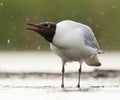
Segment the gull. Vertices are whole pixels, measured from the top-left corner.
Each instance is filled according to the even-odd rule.
[[[44,38],[50,43],[50,47],[53,52],[54,52],[61,58],[62,62],[62,82],[61,87],[64,88],[64,81],[65,65],[68,61],[69,62],[75,61],[80,63],[80,66],[78,71],[79,73],[78,78],[78,82],[77,87],[80,88],[80,78],[81,74],[82,64],[84,61],[87,65],[92,66],[101,66],[101,64],[99,60],[98,59],[97,54],[98,54],[100,50],[99,45],[91,28],[88,26],[84,24],[70,20],[64,20],[62,21],[57,23],[49,22],[43,22],[38,24],[28,23],[27,24],[27,25],[31,26],[26,28],[29,30],[31,30],[36,32]]]

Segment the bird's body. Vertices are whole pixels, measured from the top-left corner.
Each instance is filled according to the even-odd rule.
[[[66,62],[77,61],[80,63],[79,76],[78,83],[78,87],[80,87],[80,80],[81,68],[82,62],[84,62],[89,65],[92,66],[100,66],[101,64],[98,59],[97,56],[97,55],[99,51],[99,46],[97,41],[95,37],[93,32],[92,32],[91,28],[86,25],[76,22],[69,20],[64,20],[66,21],[62,21],[56,24],[50,22],[46,22],[38,24],[27,24],[33,26],[32,28],[28,28],[29,30],[33,30],[40,34],[41,35],[49,42],[50,42],[50,46],[52,51],[56,53],[62,60],[63,64],[62,69],[62,85],[60,86],[64,87],[64,74],[65,70],[64,66]]]
[[[58,34],[55,34],[53,39],[52,43],[50,43],[52,51],[53,51],[59,56],[62,58],[63,62],[75,61],[79,61],[79,62],[83,61],[87,61],[86,62],[97,55],[99,48],[98,44],[94,35],[91,29],[87,26],[83,24],[67,20],[65,21],[63,21],[57,24],[56,33]],[[92,61],[91,64],[89,62],[89,65],[93,65],[95,64],[96,66],[99,62],[97,59],[96,62]]]

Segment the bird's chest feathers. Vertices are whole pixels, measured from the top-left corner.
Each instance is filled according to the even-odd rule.
[[[86,46],[83,44],[85,44],[84,42],[84,38],[83,31],[79,28],[77,28],[73,29],[75,28],[68,30],[63,30],[57,29],[55,36],[54,35],[53,41],[51,47],[52,51],[53,51],[59,56],[63,59],[67,60],[68,61],[80,61],[80,60],[88,57],[90,55],[86,55],[86,53],[84,51],[86,50]]]
[[[75,48],[71,49],[64,48],[53,46],[55,45],[51,45],[51,47],[52,51],[53,51],[59,56],[63,59],[67,61],[80,61],[83,56],[82,50],[76,49],[78,48],[74,49]]]

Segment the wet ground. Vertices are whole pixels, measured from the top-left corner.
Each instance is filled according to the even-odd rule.
[[[114,100],[112,99],[120,97],[119,93],[120,91],[120,71],[116,70],[94,70],[96,71],[88,72],[82,72],[81,83],[81,88],[78,88],[76,87],[77,83],[77,73],[66,73],[65,78],[65,87],[64,89],[60,88],[61,81],[61,77],[60,73],[34,73],[1,73],[0,76],[0,98],[2,98],[2,100],[7,100],[11,99],[12,100],[45,100],[63,100],[67,99],[72,100],[74,99],[79,100],[80,98],[86,100],[91,99],[96,100],[94,99],[100,100],[104,97],[109,99],[110,100]]]
[[[60,88],[61,81],[61,77],[60,73],[40,73],[36,72],[32,73],[1,73],[0,76],[0,98],[2,98],[2,100],[9,100],[11,97],[11,100],[35,100],[39,100],[37,99],[44,100],[50,100],[48,99],[57,100],[63,100],[66,98],[70,100],[76,99],[78,100],[81,98],[85,100],[90,98],[94,100],[96,99],[98,100],[104,97],[108,98],[109,100],[113,100],[113,98],[115,98],[120,97],[119,93],[120,91],[120,71],[116,70],[95,70],[91,72],[82,72],[81,83],[81,88],[78,88],[76,87],[77,83],[77,73],[66,73],[65,78],[65,87],[64,89]]]
[[[63,89],[60,88],[61,82],[61,63],[59,58],[53,54],[46,53],[42,53],[42,54],[37,52],[31,53],[22,52],[16,53],[10,52],[12,53],[0,53],[0,96],[1,100],[10,100],[8,99],[15,100],[63,100],[67,99],[71,100],[75,99],[77,100],[82,99],[86,100],[87,99],[94,99],[92,100],[98,99],[96,100],[107,98],[110,100],[112,100],[116,98],[120,98],[120,94],[119,96],[120,90],[120,64],[119,60],[120,54],[119,52],[108,52],[107,54],[101,55],[100,54],[99,58],[102,63],[102,67],[100,68],[95,68],[86,66],[88,65],[83,64],[83,69],[81,77],[81,88],[76,87],[77,83],[78,75],[77,71],[79,67],[79,64],[75,63],[71,63],[66,65],[65,82],[65,88]]]

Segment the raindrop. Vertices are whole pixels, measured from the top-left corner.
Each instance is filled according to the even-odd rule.
[[[13,18],[12,14],[11,16],[10,14],[10,18]]]
[[[8,45],[10,42],[9,38],[7,41]]]
[[[104,15],[104,13],[102,12],[99,14]]]
[[[55,9],[55,6],[50,7],[53,9]]]
[[[17,27],[13,26],[13,30],[17,29],[15,28]]]
[[[1,1],[0,5],[3,6],[3,3]]]
[[[40,50],[40,46],[39,47],[38,45],[37,50]]]
[[[26,50],[28,47],[26,44],[25,46]]]
[[[112,5],[112,8],[117,8],[117,6],[116,5]]]
[[[26,21],[29,21],[31,19],[27,18],[26,17]]]
[[[96,23],[96,27],[99,27],[98,23],[97,25]]]

